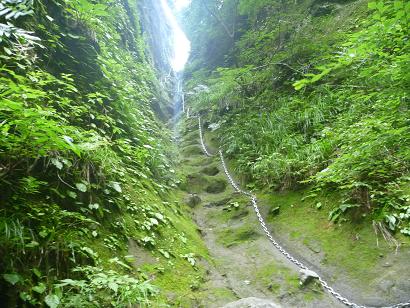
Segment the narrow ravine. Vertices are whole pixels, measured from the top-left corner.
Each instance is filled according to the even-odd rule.
[[[43,307],[234,308],[410,308],[410,115],[408,73],[410,3],[400,0],[109,0],[0,0],[0,307],[15,308]]]

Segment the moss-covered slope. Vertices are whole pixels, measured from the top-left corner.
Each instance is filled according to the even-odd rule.
[[[166,91],[160,82],[161,75],[155,68],[141,29],[141,18],[135,1],[50,0],[46,1],[8,1],[0,3],[0,256],[0,302],[7,307],[44,306],[55,307],[125,307],[132,304],[151,305],[163,284],[156,281],[156,276],[177,275],[175,268],[187,278],[197,273],[191,261],[202,248],[194,227],[185,217],[183,208],[169,192],[176,182],[171,163],[174,155],[169,133],[152,109],[169,104]]]

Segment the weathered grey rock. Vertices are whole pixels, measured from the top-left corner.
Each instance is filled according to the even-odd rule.
[[[391,290],[395,285],[394,281],[388,280],[385,280],[381,281],[381,282],[379,286],[380,290],[381,290],[386,293],[389,293]]]
[[[314,279],[318,279],[319,277],[316,273],[310,270],[301,269],[299,272],[300,274],[300,285],[305,285],[307,284]]]
[[[253,297],[249,297],[249,298],[240,299],[240,300],[227,304],[221,308],[278,308],[282,307],[275,303],[270,300],[262,299]]]
[[[337,8],[335,5],[331,4],[323,4],[325,5],[315,6],[311,9],[311,13],[314,17],[318,17],[326,15],[328,15],[334,12]]]

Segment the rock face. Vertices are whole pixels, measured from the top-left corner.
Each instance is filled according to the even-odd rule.
[[[250,298],[245,298],[228,304],[222,307],[223,308],[280,308],[281,306],[269,300],[256,298],[254,297],[248,297]]]
[[[156,85],[158,92],[151,102],[151,106],[159,118],[166,121],[175,114],[172,107],[173,97],[169,95],[174,92],[180,81],[177,76],[173,72],[170,60],[172,57],[173,51],[172,28],[166,17],[160,1],[144,0],[136,1],[139,9],[141,22],[140,23],[141,28],[140,30],[147,44],[147,55],[150,61],[156,68],[160,82]],[[130,0],[124,0],[123,3],[128,3]],[[179,98],[179,95],[174,96]]]
[[[169,60],[172,56],[172,33],[171,26],[166,21],[165,13],[161,6],[160,1],[143,0],[138,2],[140,12],[142,21],[141,25],[143,34],[147,37],[148,44],[151,50],[152,60],[156,67],[161,73],[162,76],[166,76],[172,69]]]

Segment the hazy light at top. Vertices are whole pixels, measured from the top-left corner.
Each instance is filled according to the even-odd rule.
[[[188,59],[191,48],[190,42],[181,28],[178,23],[176,18],[168,5],[167,0],[161,0],[161,4],[163,8],[168,22],[172,29],[173,41],[173,56],[171,60],[171,66],[175,72],[179,72],[183,70]],[[178,11],[190,3],[190,0],[175,0],[175,7]]]
[[[192,0],[174,0],[174,6],[177,11],[179,11],[183,9],[189,5],[191,1]]]

